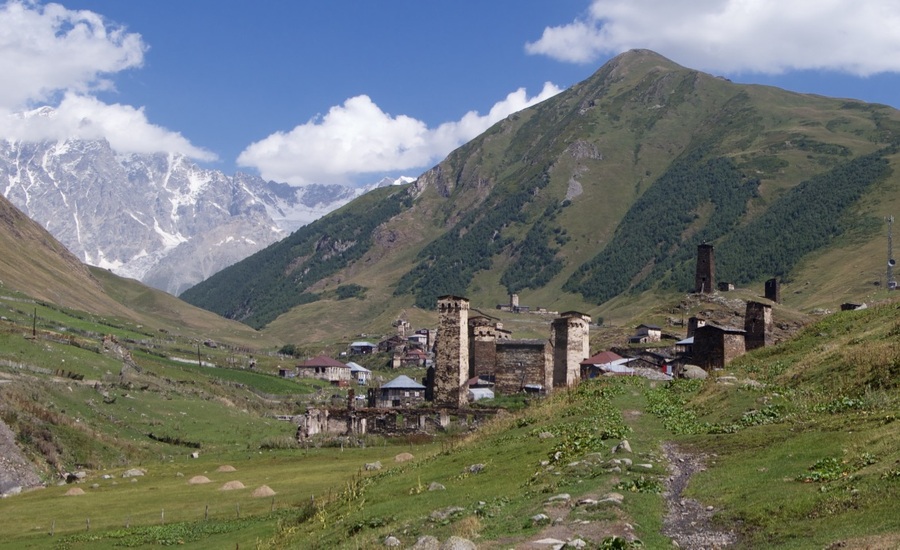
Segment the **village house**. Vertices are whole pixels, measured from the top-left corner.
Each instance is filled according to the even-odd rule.
[[[328,381],[336,385],[345,385],[349,383],[351,379],[350,367],[347,365],[325,355],[321,355],[298,364],[296,370],[298,377],[303,377],[320,379]]]
[[[399,335],[395,335],[379,342],[377,348],[379,352],[391,353],[397,351],[401,351],[405,350],[408,344],[408,340],[404,337]]]
[[[649,343],[661,341],[662,331],[659,326],[642,324],[637,327],[634,335],[629,338],[629,343]]]
[[[408,350],[401,360],[401,365],[405,367],[421,367],[425,366],[428,356],[424,351],[418,348],[413,348]]]
[[[377,350],[377,345],[369,342],[363,341],[357,341],[350,344],[349,348],[351,354],[370,354]]]
[[[378,395],[375,406],[384,408],[413,407],[424,403],[425,399],[425,386],[404,375],[399,376],[379,388]]]
[[[632,360],[629,358],[625,358],[611,351],[603,351],[592,356],[580,362],[580,372],[582,380],[590,379],[605,375],[633,375],[634,371],[627,364]]]
[[[695,364],[706,370],[719,369],[724,368],[730,361],[746,352],[745,341],[745,330],[717,325],[710,323],[697,328],[694,334],[693,353],[693,360]]]
[[[428,335],[418,332],[417,332],[407,337],[408,343],[409,344],[423,350],[427,348],[428,342]]]
[[[358,385],[367,385],[371,374],[370,370],[354,362],[348,362],[346,366],[350,367],[351,379],[355,380]]]

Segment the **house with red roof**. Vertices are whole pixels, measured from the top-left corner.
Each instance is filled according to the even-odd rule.
[[[321,355],[298,364],[296,367],[298,377],[316,378],[329,381],[333,384],[340,385],[348,384],[351,380],[351,367],[325,355]]]

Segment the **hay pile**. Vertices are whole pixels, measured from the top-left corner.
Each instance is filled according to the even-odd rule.
[[[222,465],[218,467],[216,471],[219,472],[235,472],[236,470],[237,469],[230,465]]]
[[[83,495],[86,493],[85,492],[82,488],[78,487],[73,487],[68,490],[65,494],[65,496],[72,496]]]
[[[407,452],[404,452],[399,454],[395,456],[395,461],[399,463],[404,462],[415,459],[413,455]]]
[[[256,489],[252,492],[251,496],[257,498],[268,497],[276,495],[276,492],[266,485],[262,485]]]
[[[192,485],[209,483],[212,481],[205,476],[199,475],[193,477],[188,480],[188,484]]]
[[[242,482],[236,480],[225,483],[219,490],[230,490],[241,489],[245,488]]]

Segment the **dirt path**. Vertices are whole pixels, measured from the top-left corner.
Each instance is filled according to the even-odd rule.
[[[711,521],[714,511],[711,506],[706,506],[695,500],[683,497],[683,492],[693,474],[704,469],[703,456],[686,452],[671,443],[663,443],[663,450],[668,460],[670,475],[666,482],[666,488],[664,495],[667,507],[667,513],[664,519],[662,533],[673,540],[680,547],[695,550],[711,550],[725,548],[734,544],[738,539],[733,531],[720,531],[713,526]]]

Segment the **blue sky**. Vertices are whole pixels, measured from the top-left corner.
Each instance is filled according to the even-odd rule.
[[[169,152],[186,154],[205,166],[231,173],[240,170],[291,183],[369,183],[384,175],[417,175],[506,115],[544,99],[592,75],[608,58],[631,48],[649,48],[681,64],[742,82],[769,84],[796,91],[900,105],[900,5],[889,0],[703,0],[411,0],[300,2],[217,0],[70,0],[55,4],[25,1],[0,2],[0,71],[7,75],[0,93],[0,114],[22,112],[47,104],[57,109],[54,117],[0,117],[0,138],[25,140],[105,137],[120,152]]]

